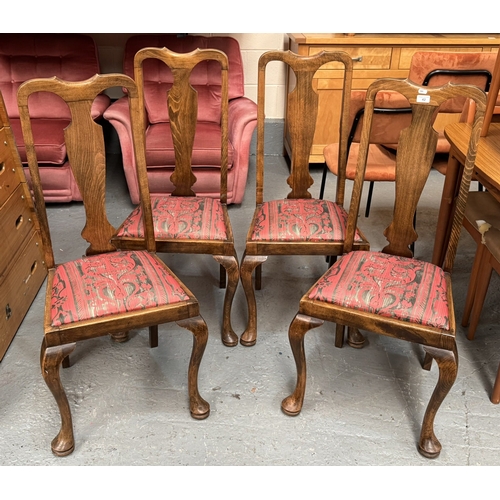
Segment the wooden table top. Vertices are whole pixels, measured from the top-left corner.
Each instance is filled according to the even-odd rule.
[[[489,125],[488,135],[480,139],[476,158],[474,174],[483,185],[492,191],[496,190],[498,195],[500,195],[500,123],[493,123]],[[451,144],[452,152],[462,164],[464,163],[471,131],[471,125],[466,123],[456,123],[446,126],[444,134]]]

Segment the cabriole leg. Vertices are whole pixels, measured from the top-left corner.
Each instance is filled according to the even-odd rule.
[[[257,312],[255,294],[252,284],[252,273],[255,268],[267,260],[267,256],[250,256],[245,254],[242,261],[240,273],[242,285],[244,289],[247,301],[248,313],[248,320],[247,327],[240,339],[240,343],[245,346],[251,346],[255,345],[257,336]]]
[[[303,404],[306,382],[306,361],[304,349],[304,338],[306,333],[310,330],[322,325],[325,321],[300,314],[297,314],[290,325],[289,330],[289,340],[296,364],[297,374],[296,388],[293,393],[282,401],[282,411],[288,415],[295,416],[299,414]]]
[[[359,349],[363,348],[365,343],[365,339],[363,335],[357,328],[353,327],[348,327],[347,341],[348,345],[352,347],[353,348]]]
[[[75,348],[76,344],[74,343],[51,347],[47,347],[44,339],[41,348],[40,360],[42,375],[47,385],[54,397],[59,408],[61,419],[61,427],[59,432],[53,440],[51,444],[52,452],[58,456],[65,456],[71,454],[74,449],[74,439],[71,412],[66,394],[62,385],[60,378],[60,366],[62,362]]]
[[[223,344],[229,347],[235,347],[238,343],[238,337],[234,331],[231,324],[231,314],[232,306],[240,275],[236,253],[232,256],[214,256],[214,259],[220,264],[227,274],[227,285],[224,299],[223,312],[222,329],[221,336]]]
[[[186,319],[177,322],[178,325],[192,332],[193,336],[193,345],[192,352],[189,364],[188,375],[188,389],[190,404],[190,410],[191,416],[195,419],[201,420],[207,418],[210,412],[210,405],[200,396],[198,388],[198,374],[200,365],[208,340],[208,329],[204,319],[200,316]]]
[[[437,411],[456,380],[458,368],[458,355],[455,344],[453,351],[424,346],[425,353],[437,361],[439,369],[439,378],[428,405],[424,416],[418,449],[421,454],[428,458],[435,458],[439,456],[442,447],[439,441],[434,434],[434,421]]]

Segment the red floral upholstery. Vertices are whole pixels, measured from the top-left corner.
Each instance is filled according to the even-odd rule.
[[[220,200],[210,198],[184,197],[171,196],[173,197],[151,197],[153,213],[153,222],[156,240],[164,239],[215,240],[227,240],[227,235],[222,208]],[[139,206],[127,219],[117,233],[117,238],[130,237],[144,237],[144,231],[142,217],[142,211]]]
[[[257,214],[252,239],[253,241],[344,241],[347,218],[347,214],[345,210],[335,203],[326,200],[310,199],[285,199],[263,202]],[[356,233],[355,241],[362,241],[358,233]]]
[[[412,259],[375,252],[356,251],[343,256],[332,266],[314,286],[309,295],[309,299],[316,300],[410,322],[443,329],[449,329],[449,312],[447,298],[447,287],[444,271],[439,267]]]
[[[52,289],[51,312],[51,323],[54,327],[114,314],[140,310],[181,302],[189,298],[177,280],[161,264],[156,257],[145,251],[121,251],[87,257],[56,266]]]

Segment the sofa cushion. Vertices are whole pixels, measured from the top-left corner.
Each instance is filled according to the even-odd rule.
[[[0,89],[4,98],[9,118],[19,117],[17,102],[17,90],[21,83],[32,78],[56,76],[64,80],[73,81],[84,80],[100,72],[96,46],[91,36],[76,34],[10,34],[2,33],[0,37]],[[68,110],[59,97],[48,94],[40,93],[30,98],[31,117],[58,118],[70,116]]]
[[[196,131],[193,148],[192,163],[192,167],[215,167],[220,168],[221,162],[221,131],[220,126],[214,123],[198,122],[196,127]],[[171,132],[169,123],[163,123],[150,125],[146,132],[146,160],[148,168],[171,166],[175,166],[175,156]],[[228,153],[228,170],[233,164],[234,149],[229,142]]]
[[[149,122],[154,124],[169,121],[168,105],[167,96],[172,84],[159,81],[160,82],[145,82],[145,104],[148,115]],[[220,85],[193,85],[194,90],[197,92],[198,100],[197,121],[220,123],[221,117],[221,110],[220,106],[221,96]]]
[[[49,164],[62,165],[66,158],[66,148],[64,138],[64,129],[69,123],[69,119],[38,119],[32,121],[32,128],[38,162],[42,164]],[[11,119],[11,127],[17,142],[20,156],[23,163],[27,163],[26,148],[23,141],[17,140],[22,138],[22,132],[19,118]]]
[[[221,50],[228,56],[229,66],[229,99],[240,97],[244,96],[244,88],[243,65],[238,42],[234,38],[219,36],[214,37],[194,36],[178,37],[174,35],[140,35],[129,38],[126,44],[124,60],[124,71],[128,76],[134,77],[133,59],[138,50],[147,47],[166,47],[174,52],[187,53],[195,50],[209,48]],[[144,60],[143,68],[145,95],[145,103],[150,123],[159,123],[169,120],[166,94],[173,81],[172,71],[163,62],[154,59]],[[220,122],[220,64],[215,61],[205,61],[198,64],[191,74],[191,84],[198,93],[198,121]]]

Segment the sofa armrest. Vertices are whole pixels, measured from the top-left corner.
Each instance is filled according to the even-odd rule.
[[[128,101],[128,97],[124,96],[119,99],[109,106],[104,113],[104,118],[113,126],[117,133],[119,140],[122,156],[123,167],[132,203],[139,204],[139,196],[138,183],[136,171],[135,160],[133,149],[133,140]]]
[[[231,203],[239,204],[243,201],[248,173],[248,169],[251,143],[253,134],[257,124],[257,104],[244,96],[230,101],[228,113],[228,131],[229,139],[234,148],[235,152],[233,159],[232,173],[233,177],[232,192],[230,200]]]
[[[105,111],[109,107],[111,100],[108,95],[103,94],[99,94],[96,98],[92,106],[91,111],[91,115],[94,120],[102,117]]]
[[[238,143],[242,136],[246,127],[254,121],[256,125],[257,115],[257,104],[245,97],[240,97],[230,101],[228,112],[228,132],[229,138],[233,144]]]

